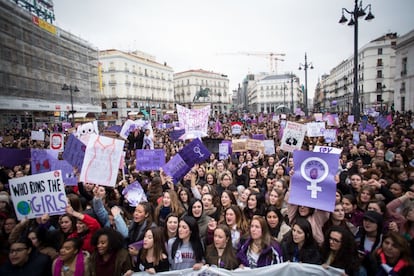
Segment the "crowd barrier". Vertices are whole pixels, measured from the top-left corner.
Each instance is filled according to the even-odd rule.
[[[253,269],[247,268],[232,270],[221,269],[213,266],[203,266],[200,270],[196,271],[192,269],[177,270],[159,273],[156,275],[170,275],[197,276],[195,275],[204,276],[213,276],[217,275],[224,276],[251,276],[255,275],[266,276],[280,275],[297,276],[309,275],[328,276],[337,276],[344,275],[344,270],[331,267],[325,269],[320,265],[286,262],[284,263]],[[145,272],[139,272],[132,274],[136,276],[152,275]]]

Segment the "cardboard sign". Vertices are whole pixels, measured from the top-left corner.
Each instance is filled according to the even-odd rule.
[[[246,145],[246,149],[248,150],[264,152],[264,147],[263,142],[262,140],[248,139],[247,140]]]
[[[33,218],[40,217],[44,214],[55,215],[64,214],[67,203],[67,200],[61,172],[60,170],[18,178],[14,178],[9,180],[11,196],[17,217],[20,220],[26,217],[29,219]]]
[[[248,150],[246,148],[247,144],[247,139],[233,139],[232,142],[232,152],[244,152]]]

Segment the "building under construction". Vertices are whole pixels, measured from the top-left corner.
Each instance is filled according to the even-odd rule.
[[[53,4],[51,0],[46,1],[0,0],[0,129],[7,127],[32,128],[46,123],[50,124],[71,120],[71,111],[75,111],[75,117],[81,117],[89,113],[100,113],[101,109],[98,81],[98,50],[89,43],[53,25]],[[42,7],[35,3],[44,3]]]

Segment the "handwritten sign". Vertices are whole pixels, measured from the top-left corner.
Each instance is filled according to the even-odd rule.
[[[51,163],[58,159],[58,152],[53,150],[41,149],[36,149],[32,148],[31,151],[31,170],[32,174],[36,174],[40,173],[49,172],[52,170],[51,167]]]
[[[309,137],[316,137],[323,136],[323,133],[325,129],[325,122],[311,122],[306,124],[307,130],[307,134],[305,134]]]
[[[81,171],[83,163],[85,154],[86,146],[78,139],[72,134],[68,139],[67,143],[62,156],[64,160],[68,162],[74,167],[79,168],[77,169]]]
[[[229,152],[229,147],[227,143],[220,143],[219,146],[219,160],[223,160],[228,158]]]
[[[246,145],[246,149],[248,150],[264,152],[264,147],[263,142],[262,140],[248,139],[247,140]]]
[[[269,155],[275,154],[275,144],[274,140],[265,140],[263,141],[264,149],[264,154]]]
[[[323,132],[324,139],[326,143],[335,143],[337,140],[337,130],[335,129],[325,129]]]
[[[247,144],[247,139],[233,139],[232,142],[232,152],[244,152],[248,150],[246,148]]]
[[[288,121],[283,131],[283,135],[281,145],[281,149],[285,151],[292,152],[294,151],[292,150],[300,150],[302,146],[306,130],[306,126],[302,124],[292,122]]]
[[[165,150],[163,149],[155,149],[153,150],[136,150],[136,169],[142,171],[146,171],[159,170],[165,163]]]
[[[115,186],[117,176],[122,153],[123,151],[124,141],[107,137],[91,134],[85,153],[85,156],[80,177],[80,181],[111,187]]]
[[[74,172],[72,165],[70,164],[65,160],[55,160],[51,163],[51,167],[52,171],[60,170],[61,172],[64,185],[69,186],[76,186],[78,182],[77,176]]]
[[[9,180],[11,196],[17,217],[20,220],[26,217],[29,219],[39,217],[44,214],[55,215],[64,214],[67,203],[66,195],[62,178],[61,171],[58,170],[19,178],[14,178]]]

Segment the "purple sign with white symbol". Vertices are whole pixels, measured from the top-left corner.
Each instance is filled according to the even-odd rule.
[[[189,167],[193,167],[195,164],[199,164],[203,162],[204,160],[208,159],[211,153],[209,151],[204,145],[200,139],[196,138],[191,142],[184,147],[179,153],[182,158],[186,163]]]
[[[293,151],[294,164],[301,164],[292,177],[289,201],[290,204],[302,205],[331,212],[334,208],[336,189],[336,183],[334,180],[334,176],[337,170],[339,159],[339,154],[326,154],[314,152],[302,151]]]

